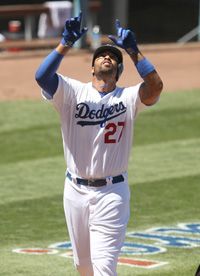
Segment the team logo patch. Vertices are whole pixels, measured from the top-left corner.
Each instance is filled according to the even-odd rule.
[[[83,126],[90,125],[99,125],[102,127],[104,126],[106,122],[112,119],[117,117],[126,112],[126,108],[127,109],[123,103],[124,102],[120,102],[115,104],[108,107],[107,107],[103,104],[100,109],[96,110],[91,108],[88,104],[84,103],[81,103],[77,104],[75,118],[79,119],[76,124]]]

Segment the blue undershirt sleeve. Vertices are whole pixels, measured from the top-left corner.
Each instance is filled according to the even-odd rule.
[[[40,87],[49,95],[49,98],[53,98],[53,96],[55,93],[58,87],[58,76],[56,72],[64,56],[56,51],[57,50],[53,50],[44,60],[36,71],[35,78]]]

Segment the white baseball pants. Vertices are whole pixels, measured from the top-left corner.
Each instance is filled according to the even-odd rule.
[[[113,276],[117,275],[116,270],[118,257],[125,238],[125,234],[130,212],[130,193],[127,178],[127,173],[123,174],[125,180],[123,182],[112,184],[108,184],[102,187],[92,187],[75,184],[67,178],[65,179],[64,198],[64,210],[70,238],[72,245],[75,266],[78,270],[81,276]]]

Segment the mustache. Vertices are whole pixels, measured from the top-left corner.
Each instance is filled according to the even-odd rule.
[[[102,64],[106,63],[107,62],[111,64],[112,64],[112,62],[109,58],[105,58],[102,62]]]

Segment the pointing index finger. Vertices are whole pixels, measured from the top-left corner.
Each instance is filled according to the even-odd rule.
[[[119,19],[116,19],[115,25],[117,30],[119,29],[117,28],[121,28],[121,25]]]
[[[116,24],[115,22],[116,27],[117,35],[120,37],[122,33],[122,28],[119,20],[117,18],[116,20]]]
[[[82,12],[81,10],[78,17],[78,21],[81,22],[82,18]]]

